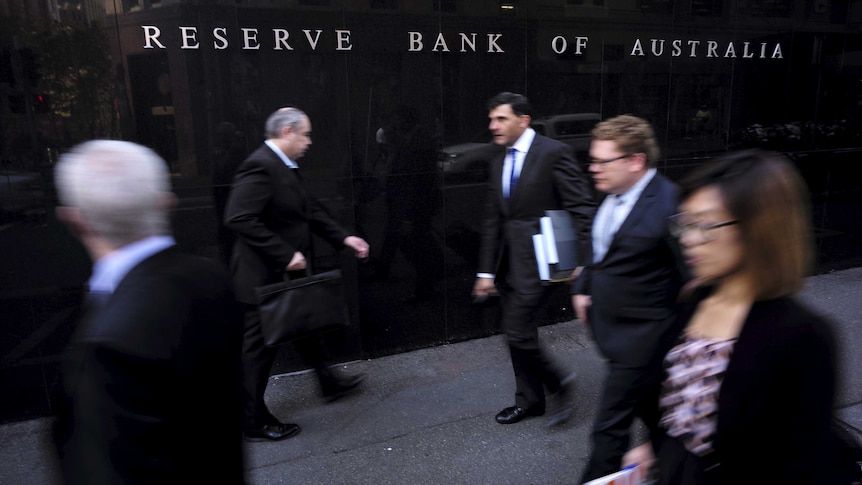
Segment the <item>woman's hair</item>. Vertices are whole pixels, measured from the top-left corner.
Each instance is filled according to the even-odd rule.
[[[795,293],[802,289],[805,277],[810,274],[812,262],[812,234],[810,226],[811,210],[807,187],[793,164],[781,154],[755,149],[729,153],[716,158],[694,170],[682,182],[682,196],[684,200],[704,187],[715,187],[719,190],[727,209],[737,221],[744,247],[744,266],[751,275],[756,299],[767,299]]]
[[[612,141],[616,142],[618,149],[627,154],[642,153],[646,154],[646,167],[655,167],[661,154],[653,128],[647,120],[628,114],[624,114],[600,122],[592,129],[591,134],[594,140]]]

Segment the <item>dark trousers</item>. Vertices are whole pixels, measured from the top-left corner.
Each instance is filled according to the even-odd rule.
[[[550,361],[541,348],[538,336],[537,315],[548,299],[549,292],[524,294],[508,289],[502,295],[502,328],[507,338],[516,384],[515,405],[523,408],[544,411],[546,391],[551,394],[560,391],[562,378],[555,364]]]
[[[648,375],[648,366],[629,366],[611,360],[592,429],[592,452],[581,479],[581,483],[618,471],[624,454],[628,451],[630,443],[631,428],[643,398]]]
[[[280,348],[265,346],[261,330],[259,314],[255,305],[245,305],[245,313],[243,343],[243,403],[244,425],[246,429],[277,423],[278,419],[271,413],[265,403],[264,396],[271,369]],[[333,370],[326,364],[327,356],[324,343],[319,335],[309,335],[293,342],[295,348],[307,365],[315,370],[322,391],[325,395],[340,379]]]

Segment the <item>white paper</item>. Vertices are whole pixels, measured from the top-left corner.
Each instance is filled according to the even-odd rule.
[[[559,258],[556,246],[556,240],[553,227],[552,219],[548,216],[540,217],[540,222],[542,234],[545,243],[546,255],[548,264],[555,264],[559,263]]]
[[[539,275],[541,280],[550,280],[550,273],[547,261],[547,257],[545,253],[546,249],[542,234],[533,234],[533,239],[534,249],[537,262]]]
[[[649,483],[646,476],[644,466],[636,465],[605,476],[589,481],[583,485],[645,485]]]

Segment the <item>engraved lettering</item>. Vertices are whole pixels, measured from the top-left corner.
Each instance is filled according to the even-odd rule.
[[[665,40],[651,39],[651,46],[652,54],[657,57],[662,55],[664,50],[664,46]],[[658,43],[658,48],[657,46]]]
[[[466,33],[460,33],[461,41],[461,52],[466,52],[468,45],[472,52],[476,52],[475,46],[476,42],[476,33],[471,33],[469,38]]]
[[[442,50],[444,52],[448,52],[450,51],[446,43],[442,33],[439,33],[434,46],[432,49],[433,52],[437,52]]]
[[[305,35],[312,50],[316,50],[316,47],[320,37],[321,30],[316,30],[316,34],[314,38],[312,38],[310,30],[304,29],[303,31]]]
[[[183,27],[179,27],[181,34],[182,42],[181,49],[199,49],[199,44],[196,39],[197,29],[196,27]],[[191,41],[194,44],[190,44]]]
[[[273,29],[275,46],[274,45],[274,50],[294,50],[293,47],[288,44],[289,32],[285,29]]]
[[[165,49],[165,47],[158,39],[161,33],[160,29],[154,26],[141,26],[144,31],[145,40],[144,47],[146,49],[154,49],[152,43],[154,43],[159,47],[157,48]]]
[[[350,42],[350,38],[351,30],[336,30],[336,35],[337,41],[336,46],[336,50],[352,50],[352,43]]]
[[[408,51],[413,52],[420,51],[423,49],[422,34],[419,32],[408,32],[409,40],[409,44]]]
[[[489,43],[487,52],[492,53],[504,53],[503,49],[499,47],[496,42],[502,37],[502,34],[487,34]]]
[[[227,39],[224,35],[226,34],[226,29],[222,27],[218,27],[213,29],[213,33],[214,39],[213,45],[214,49],[221,50],[226,49],[229,44]]]
[[[243,45],[243,50],[260,50],[260,45],[257,40],[258,29],[249,28],[242,28],[244,42]]]

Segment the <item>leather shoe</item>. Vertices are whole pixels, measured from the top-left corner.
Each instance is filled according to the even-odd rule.
[[[523,408],[518,406],[511,406],[513,407],[508,407],[499,412],[496,416],[496,421],[501,424],[511,424],[519,422],[529,416],[542,416],[545,412],[543,410]]]
[[[332,402],[344,396],[354,390],[365,380],[366,376],[365,374],[358,374],[350,377],[340,379],[335,383],[328,386],[323,392],[323,396],[327,402]]]
[[[245,438],[250,441],[262,441],[264,440],[277,441],[289,438],[298,434],[301,430],[299,425],[291,423],[277,423],[275,424],[268,424],[258,428],[248,429],[244,433]]]

